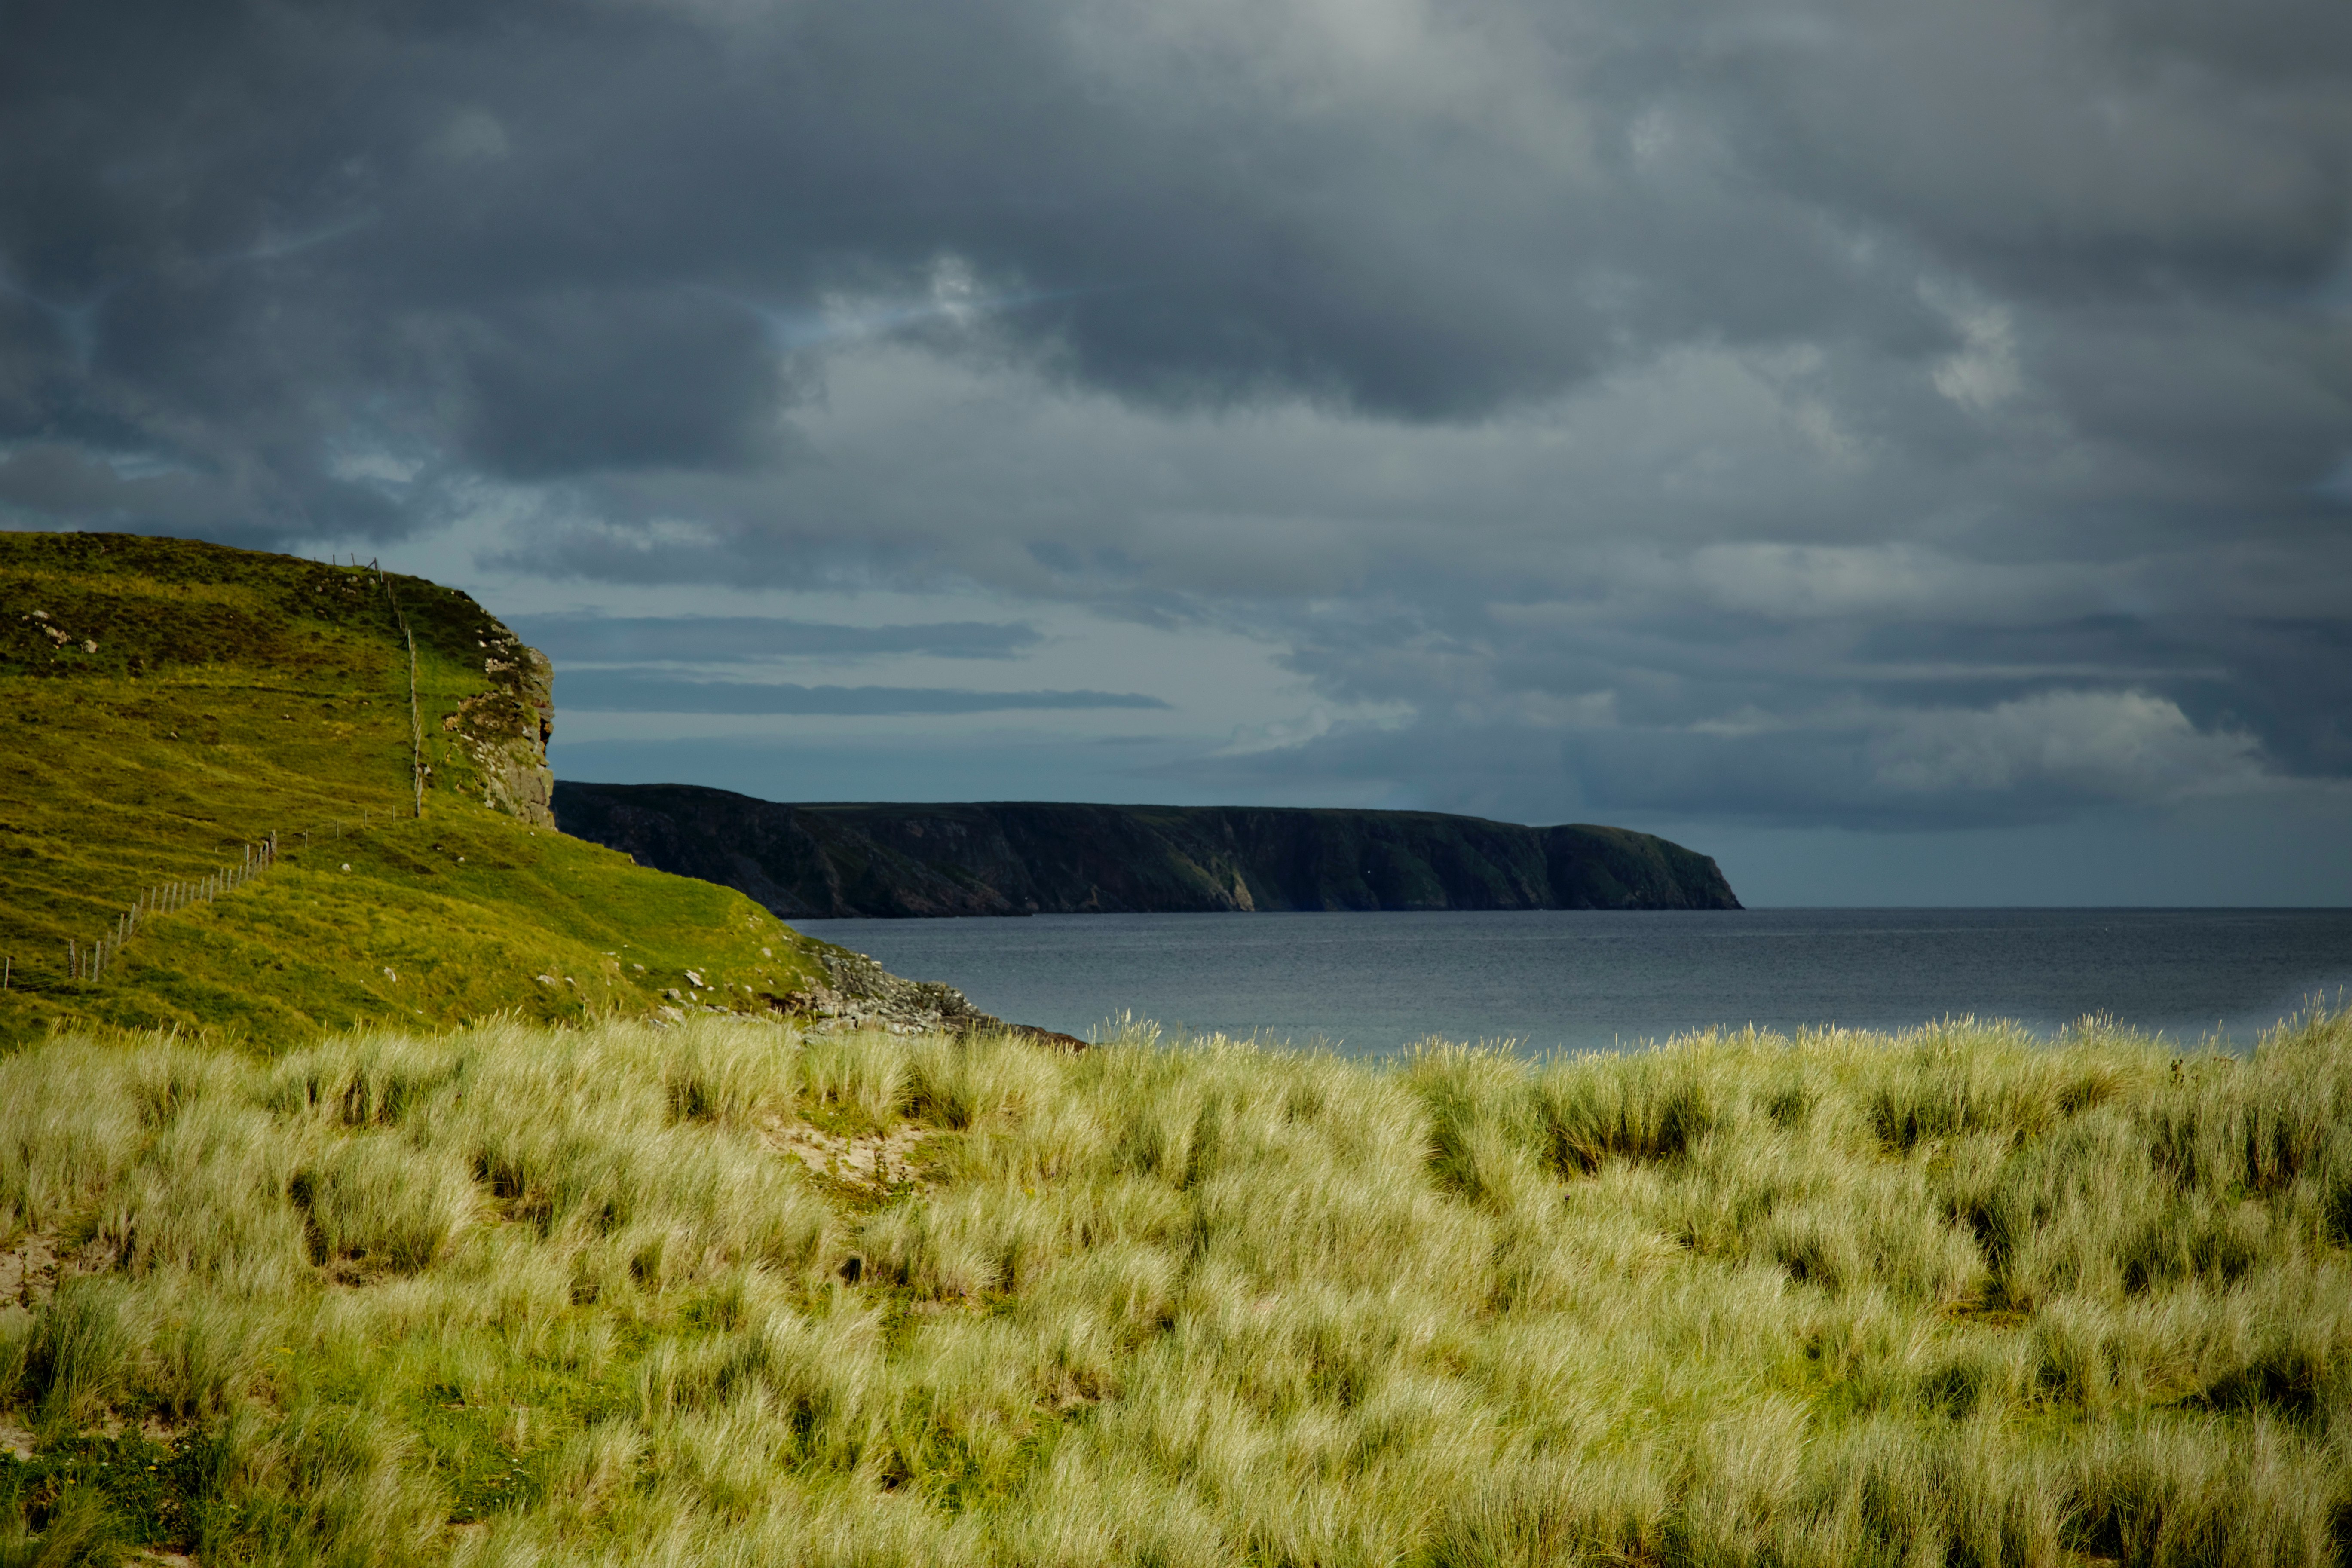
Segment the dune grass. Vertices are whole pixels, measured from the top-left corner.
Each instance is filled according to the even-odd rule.
[[[1207,1040],[1171,1049],[1142,1031],[1076,1058],[1005,1041],[824,1037],[709,1018],[677,1029],[492,1024],[439,1038],[368,1030],[269,1058],[142,1038],[65,1036],[0,1059],[0,1231],[37,1306],[0,1309],[0,1385],[24,1459],[0,1459],[0,1563],[100,1561],[136,1542],[220,1563],[2330,1563],[2352,1538],[2352,1017],[2287,1023],[2246,1059],[2191,1054],[2085,1025],[2052,1046],[2003,1027],[1958,1025],[1906,1035],[1704,1036],[1641,1055],[1538,1063],[1437,1046],[1388,1069]]]

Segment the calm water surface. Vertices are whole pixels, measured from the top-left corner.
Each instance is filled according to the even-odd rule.
[[[1422,1038],[1513,1040],[1530,1051],[1629,1047],[1707,1026],[1906,1027],[1958,1014],[2016,1019],[2044,1033],[2095,1011],[2189,1044],[2217,1033],[2240,1047],[2310,998],[2352,987],[2352,910],[1777,910],[1623,913],[1575,911],[1087,915],[1000,919],[805,921],[811,934],[873,955],[898,973],[957,984],[982,1008],[1012,1020],[1088,1037],[1123,1011],[1178,1029],[1320,1042],[1357,1056],[1383,1054]]]

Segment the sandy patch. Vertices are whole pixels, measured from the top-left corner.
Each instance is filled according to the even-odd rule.
[[[803,1123],[778,1122],[769,1125],[766,1136],[772,1144],[797,1158],[815,1174],[855,1184],[886,1189],[913,1184],[919,1179],[914,1159],[920,1144],[931,1135],[930,1130],[909,1124],[886,1134],[835,1136]]]
[[[26,1233],[0,1253],[0,1304],[14,1303],[31,1310],[47,1301],[60,1279],[82,1273],[102,1272],[113,1266],[113,1255],[94,1243],[82,1248],[64,1248],[57,1233]]]

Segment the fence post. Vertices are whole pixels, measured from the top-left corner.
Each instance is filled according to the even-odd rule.
[[[415,798],[415,816],[421,820],[424,770],[422,759],[422,729],[417,690],[416,660],[413,632],[407,628],[404,616],[402,626],[409,654],[409,693],[411,700],[413,742],[412,775]]]

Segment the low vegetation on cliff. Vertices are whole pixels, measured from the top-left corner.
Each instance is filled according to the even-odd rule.
[[[1391,1068],[1139,1034],[1073,1057],[1007,1040],[825,1036],[709,1019],[664,1032],[625,1022],[549,1031],[505,1022],[438,1037],[373,1028],[273,1058],[67,1033],[0,1064],[0,1562],[94,1563],[134,1542],[216,1563],[1181,1564],[1981,1563],[2319,1564],[2342,1560],[2352,1521],[2352,1016],[2297,1019],[2240,1061],[2084,1026],[2056,1042],[1963,1024],[1908,1035],[1706,1036],[1641,1055],[1538,1063],[1435,1046]]]

